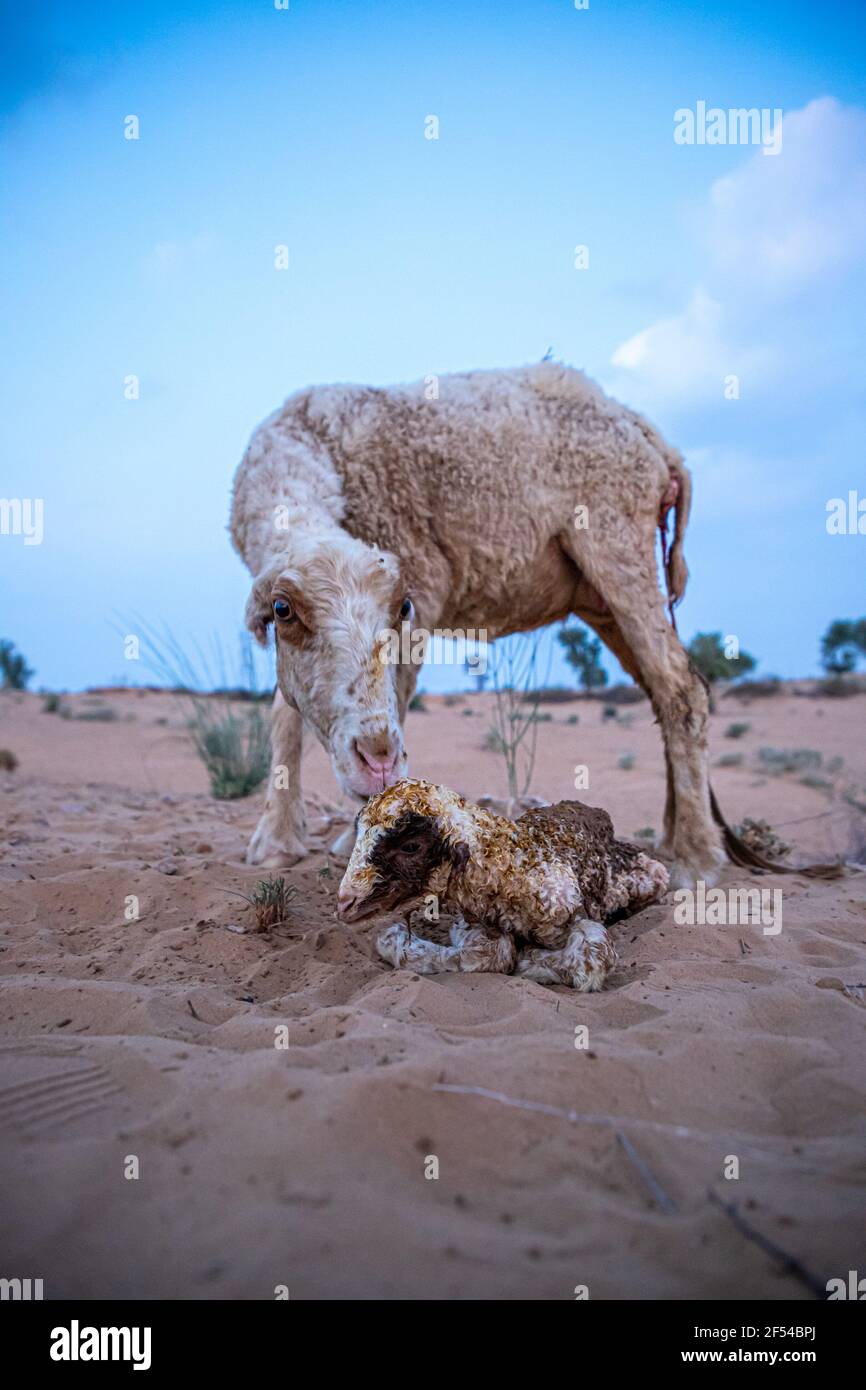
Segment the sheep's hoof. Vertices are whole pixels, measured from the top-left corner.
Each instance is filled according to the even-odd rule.
[[[698,881],[702,881],[707,888],[714,886],[718,881],[721,873],[722,864],[716,860],[711,860],[706,866],[676,859],[670,867],[669,874],[668,892],[680,889],[694,890]]]
[[[278,835],[273,831],[267,817],[263,815],[252,837],[246,853],[246,863],[267,868],[279,868],[290,867],[308,856],[309,851],[296,834]]]

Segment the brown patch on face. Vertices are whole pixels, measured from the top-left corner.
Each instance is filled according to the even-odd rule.
[[[281,599],[291,605],[292,615],[287,619],[281,619],[273,613],[275,630],[278,639],[294,647],[303,646],[313,630],[312,611],[299,588],[284,576],[279,576],[274,582],[271,593],[272,614],[274,604]]]
[[[369,901],[382,899],[389,908],[421,895],[425,890],[435,869],[451,856],[449,847],[431,819],[415,813],[408,813],[378,839],[370,854],[370,863],[376,871],[379,881]]]

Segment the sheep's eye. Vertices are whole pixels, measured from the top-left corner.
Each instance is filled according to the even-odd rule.
[[[283,599],[277,599],[273,605],[274,616],[279,620],[286,621],[294,617],[294,612],[290,603]]]
[[[401,845],[400,849],[402,853],[411,854],[417,853],[421,847],[420,841],[410,840]]]
[[[410,598],[406,597],[400,609],[399,615],[401,619],[406,621],[410,620],[414,613],[414,607]]]

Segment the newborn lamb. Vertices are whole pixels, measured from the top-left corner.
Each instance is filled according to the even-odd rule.
[[[668,886],[668,870],[634,846],[615,838],[608,813],[573,800],[530,810],[515,822],[474,805],[449,789],[420,780],[404,779],[370,800],[358,815],[356,842],[339,891],[338,910],[343,921],[354,922],[418,903],[426,895],[435,894],[440,907],[458,913],[448,947],[414,935],[403,922],[391,925],[378,937],[377,948],[382,959],[426,974],[448,970],[513,972],[541,982],[565,984],[581,991],[600,990],[617,956],[604,925],[660,900]]]

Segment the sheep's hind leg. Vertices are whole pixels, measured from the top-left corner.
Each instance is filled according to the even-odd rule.
[[[598,991],[602,988],[608,973],[616,964],[617,954],[606,929],[598,923],[586,920],[571,925],[566,945],[560,949],[530,949],[520,953],[515,973],[541,983],[566,985],[580,992]]]
[[[404,923],[394,923],[377,938],[377,949],[379,956],[397,968],[407,967],[425,975],[450,971],[510,973],[515,964],[516,950],[512,939],[502,933],[478,927],[471,928],[460,918],[450,931],[451,945],[445,946],[439,945],[425,938],[411,934]]]

